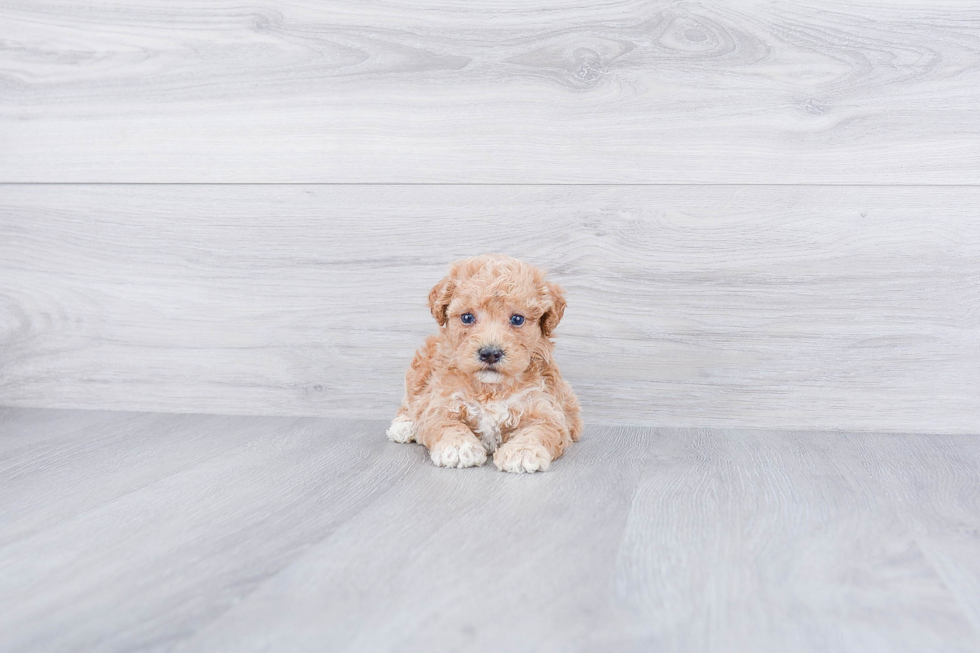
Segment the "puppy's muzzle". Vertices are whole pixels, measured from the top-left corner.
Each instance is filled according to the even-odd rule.
[[[489,366],[493,366],[504,357],[504,352],[499,346],[484,346],[477,352],[480,360]]]

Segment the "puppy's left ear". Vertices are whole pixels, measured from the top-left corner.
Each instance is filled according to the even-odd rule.
[[[540,325],[543,335],[550,336],[561,320],[566,307],[566,302],[564,292],[562,288],[556,284],[550,282],[546,282],[546,286],[551,300],[551,307],[540,317]]]

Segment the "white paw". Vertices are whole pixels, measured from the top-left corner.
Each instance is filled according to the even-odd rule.
[[[494,463],[499,470],[514,473],[529,473],[549,470],[551,459],[550,454],[546,448],[540,444],[508,442],[501,446],[494,455]]]
[[[483,465],[487,459],[487,453],[481,442],[472,436],[465,437],[447,436],[430,451],[430,457],[435,466],[463,468]]]
[[[405,443],[409,443],[415,441],[415,431],[413,422],[406,417],[400,415],[393,420],[385,433],[392,442]]]

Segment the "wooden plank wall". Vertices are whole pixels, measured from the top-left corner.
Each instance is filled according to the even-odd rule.
[[[980,102],[980,6],[973,0],[875,0],[812,2],[595,0],[453,0],[322,1],[153,0],[115,1],[7,0],[0,11],[4,41],[0,179],[11,181],[147,182],[556,183],[750,183],[975,184],[980,170],[976,108]]]
[[[546,266],[569,291],[570,307],[559,333],[559,358],[594,423],[980,433],[980,5],[968,1],[827,3],[693,2],[262,2],[14,2],[0,11],[0,405],[387,418],[399,400],[402,371],[421,338],[434,328],[423,299],[450,259],[485,251],[504,251]]]

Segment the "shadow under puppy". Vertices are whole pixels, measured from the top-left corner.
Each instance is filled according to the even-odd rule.
[[[490,452],[498,469],[515,473],[545,471],[570,443],[578,440],[582,429],[579,404],[569,384],[563,379],[552,356],[553,346],[550,336],[562,317],[566,304],[562,288],[545,280],[544,271],[514,258],[494,253],[453,262],[447,275],[429,293],[429,307],[441,330],[428,338],[416,353],[406,376],[406,396],[386,434],[394,442],[418,442],[427,447],[434,465],[465,468],[484,464]]]

